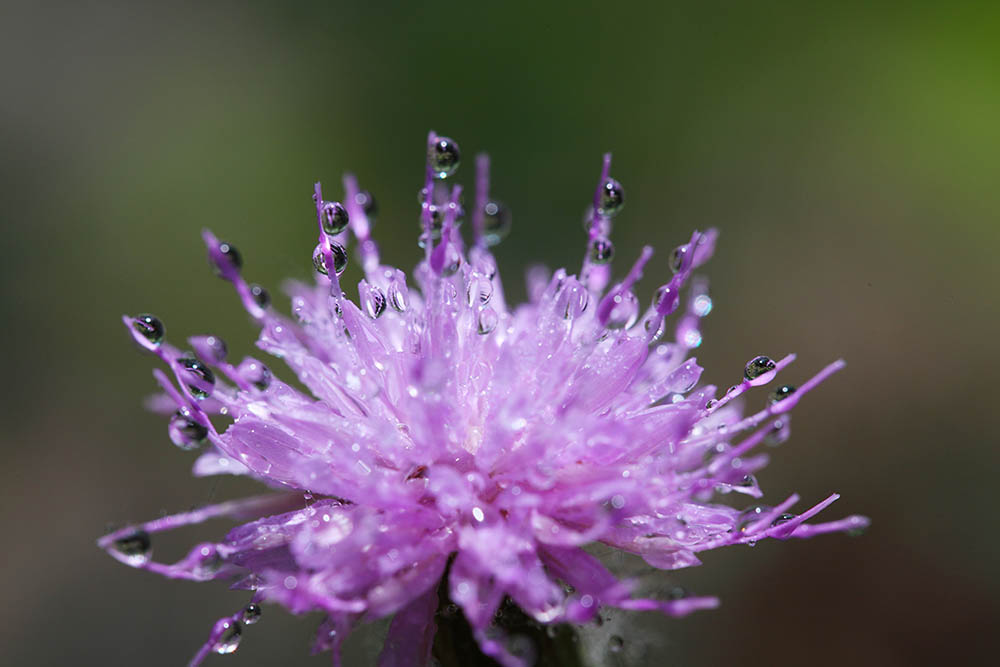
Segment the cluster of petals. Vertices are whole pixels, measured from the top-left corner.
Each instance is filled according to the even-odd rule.
[[[461,189],[449,183],[458,162],[457,144],[431,133],[420,217],[423,258],[411,275],[382,263],[372,237],[374,202],[348,174],[342,204],[325,200],[317,183],[314,195],[319,233],[316,284],[290,284],[293,318],[275,312],[265,290],[245,281],[238,251],[206,230],[204,237],[215,272],[232,285],[260,330],[257,346],[292,370],[305,391],[284,382],[259,358],[229,363],[224,343],[213,335],[191,337],[189,353],[166,341],[161,323],[150,315],[122,318],[137,343],[164,362],[153,374],[164,392],[153,399],[154,408],[170,414],[170,438],[185,450],[199,448],[194,475],[250,475],[268,488],[261,496],[217,504],[123,528],[98,541],[110,554],[127,564],[183,580],[224,580],[250,595],[247,606],[217,622],[191,664],[199,664],[209,653],[231,653],[266,601],[295,613],[318,612],[324,616],[314,648],[331,651],[336,665],[343,640],[357,624],[395,614],[379,663],[386,666],[423,665],[429,659],[441,589],[462,609],[483,651],[505,666],[520,665],[493,618],[507,597],[539,623],[586,623],[604,606],[681,615],[718,604],[711,596],[662,600],[636,597],[634,582],[617,578],[584,547],[598,542],[637,555],[656,568],[671,570],[699,564],[697,553],[719,547],[861,529],[868,521],[859,515],[821,524],[808,521],[838,498],[835,494],[795,515],[796,495],[769,507],[755,502],[763,495],[754,475],[768,460],[756,447],[787,438],[789,409],[843,364],[835,362],[798,387],[782,385],[758,411],[744,414],[742,394],[770,382],[794,359],[754,358],[740,383],[722,393],[701,382],[702,369],[690,352],[701,344],[700,321],[712,308],[705,281],[692,273],[712,255],[716,231],[696,232],[662,264],[674,273],[644,310],[633,290],[653,255],[647,246],[622,279],[612,284],[610,231],[625,192],[610,176],[608,155],[587,217],[587,253],[579,272],[531,270],[525,303],[508,304],[491,249],[506,224],[489,194],[488,160],[478,157],[470,246],[460,235]],[[237,521],[218,542],[197,544],[177,563],[153,560],[151,534],[215,518]],[[341,280],[350,243],[363,275],[353,300]]]

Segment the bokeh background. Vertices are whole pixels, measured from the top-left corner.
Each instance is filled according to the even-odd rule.
[[[679,620],[623,614],[625,649],[597,660],[612,665],[923,665],[988,663],[1000,614],[1000,539],[996,528],[998,356],[997,260],[1000,159],[1000,11],[940,2],[879,11],[847,3],[445,3],[328,1],[276,3],[0,3],[0,339],[4,352],[0,481],[3,552],[0,654],[7,665],[184,665],[213,622],[244,599],[217,586],[170,582],[118,565],[93,544],[106,527],[246,492],[239,480],[192,480],[191,458],[168,444],[164,422],[141,407],[153,387],[149,359],[135,352],[117,320],[122,312],[153,311],[164,319],[173,338],[214,331],[238,354],[250,352],[253,330],[228,287],[208,271],[198,231],[207,225],[242,249],[247,276],[277,291],[284,277],[307,278],[315,228],[309,193],[317,178],[335,187],[343,171],[353,169],[381,203],[376,233],[390,262],[409,268],[416,259],[416,202],[427,129],[456,137],[468,158],[481,149],[493,154],[494,191],[514,210],[514,233],[497,251],[510,294],[523,295],[522,270],[531,263],[576,264],[584,247],[580,221],[605,150],[614,150],[614,172],[629,196],[614,235],[622,264],[648,242],[661,249],[641,296],[670,274],[662,259],[695,228],[721,227],[719,251],[708,267],[715,304],[699,354],[709,380],[728,387],[754,354],[800,353],[787,378],[794,383],[837,356],[850,365],[796,409],[793,435],[760,478],[771,499],[796,491],[812,502],[835,490],[844,495],[828,516],[865,512],[875,523],[862,538],[835,536],[706,553],[703,566],[664,579],[723,599],[722,608]],[[329,658],[306,655],[314,624],[268,607],[235,656],[211,658],[210,665],[324,665]],[[378,630],[352,642],[350,664],[369,665]],[[191,530],[169,551],[201,535]],[[470,181],[470,158],[459,177]]]

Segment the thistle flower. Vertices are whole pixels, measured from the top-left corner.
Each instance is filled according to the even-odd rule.
[[[332,649],[336,665],[342,641],[356,624],[394,614],[380,665],[423,665],[429,660],[441,590],[465,615],[482,652],[506,666],[522,664],[492,620],[506,599],[540,624],[586,623],[603,607],[657,611],[676,616],[718,605],[713,597],[692,596],[663,600],[634,597],[634,582],[619,579],[583,547],[598,542],[640,556],[653,567],[670,570],[699,564],[698,552],[730,545],[862,529],[868,520],[858,515],[826,523],[806,523],[838,498],[836,493],[796,515],[789,512],[799,497],[743,510],[720,503],[720,496],[762,497],[755,474],[767,461],[754,447],[787,439],[790,409],[844,363],[837,360],[797,388],[781,385],[762,409],[744,416],[740,396],[771,381],[795,359],[758,356],[747,364],[742,381],[718,397],[715,387],[699,383],[702,369],[689,353],[702,342],[698,323],[713,307],[704,280],[691,276],[712,254],[717,232],[696,232],[668,258],[674,274],[644,311],[633,290],[654,253],[647,246],[622,279],[611,286],[612,222],[625,203],[624,190],[610,175],[610,155],[606,155],[587,218],[587,247],[579,272],[532,270],[526,303],[509,306],[490,248],[510,230],[509,212],[489,194],[488,157],[477,157],[471,247],[465,249],[459,227],[464,216],[460,185],[449,185],[461,158],[456,142],[431,132],[420,206],[420,244],[425,255],[411,276],[382,263],[371,235],[375,201],[347,174],[343,202],[325,201],[318,182],[313,193],[320,240],[313,253],[316,283],[290,285],[294,320],[274,312],[267,291],[244,280],[239,251],[206,230],[203,235],[215,273],[232,284],[260,331],[257,346],[288,364],[311,395],[283,382],[259,359],[230,362],[224,342],[212,335],[189,338],[191,353],[165,342],[163,324],[151,314],[122,318],[138,345],[160,358],[169,372],[153,371],[164,393],[153,402],[169,416],[168,436],[181,449],[203,448],[194,465],[194,475],[238,474],[255,478],[271,489],[262,496],[216,504],[115,531],[98,544],[123,563],[179,579],[233,581],[233,588],[252,591],[248,606],[217,622],[190,664],[237,649],[244,628],[258,620],[261,602],[277,603],[294,613],[322,612],[316,650]],[[151,534],[220,517],[242,521],[218,542],[198,544],[172,565],[152,560]],[[341,283],[351,239],[363,273],[355,302]],[[666,317],[680,313],[669,335]]]

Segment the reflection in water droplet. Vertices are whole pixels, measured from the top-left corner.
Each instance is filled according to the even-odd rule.
[[[428,163],[435,177],[439,179],[444,179],[454,174],[460,163],[460,152],[457,142],[447,137],[438,136],[434,142],[428,147]]]
[[[769,398],[770,403],[773,404],[777,403],[791,396],[797,389],[791,385],[783,385],[774,390],[771,394]]]
[[[613,306],[608,318],[607,327],[613,329],[617,329],[622,328],[627,329],[634,325],[639,316],[640,306],[638,298],[632,291],[627,290],[613,296]]]
[[[215,377],[211,369],[196,358],[186,357],[177,360],[177,362],[185,372],[188,379],[187,386],[191,393],[196,399],[201,400],[207,398],[211,393],[214,387],[215,381]]]
[[[347,227],[349,223],[349,217],[348,212],[344,206],[338,202],[328,202],[324,204],[322,212],[322,224],[324,232],[329,236],[334,236],[343,232]]]
[[[151,539],[149,533],[144,530],[138,529],[115,540],[113,545],[115,550],[125,558],[132,565],[139,565],[148,561],[151,556],[152,550]]]
[[[669,266],[672,272],[676,273],[680,272],[689,247],[685,244],[674,249],[669,260]]]
[[[155,316],[150,314],[141,314],[133,318],[132,322],[132,326],[137,335],[136,338],[140,344],[148,349],[156,349],[161,343],[165,334],[165,328],[161,321]]]
[[[785,523],[795,518],[794,514],[787,513],[783,513],[772,521],[771,527],[775,527]]]
[[[492,307],[487,307],[479,313],[478,317],[477,326],[478,333],[481,335],[485,335],[491,333],[496,327],[498,323],[498,315]]]
[[[180,411],[177,411],[171,418],[168,424],[168,433],[171,440],[176,446],[186,451],[194,449],[208,436],[208,429],[200,424],[192,420]]]
[[[609,178],[602,184],[599,199],[599,212],[604,215],[613,216],[620,212],[624,205],[624,190],[621,184],[615,179]]]
[[[589,257],[592,263],[597,264],[607,264],[612,260],[614,253],[614,246],[610,240],[598,238],[593,240],[590,245],[589,252]]]
[[[242,638],[242,622],[231,618],[222,618],[216,624],[214,633],[217,637],[213,646],[213,651],[218,654],[230,654],[236,651]]]
[[[395,310],[402,313],[406,311],[408,303],[408,290],[405,285],[401,284],[398,280],[392,280],[389,284],[387,294],[387,299],[391,307]]]
[[[189,339],[189,341],[197,354],[202,358],[206,359],[209,363],[218,364],[224,362],[228,354],[228,348],[224,341],[219,337],[212,335],[205,335],[203,336],[195,336]]]
[[[473,278],[469,283],[467,290],[467,304],[471,307],[488,304],[493,294],[493,286],[490,280]]]
[[[237,371],[241,377],[261,391],[265,391],[270,386],[272,379],[272,374],[269,368],[259,361],[248,357],[241,362],[237,369]]]
[[[339,276],[345,271],[348,263],[348,256],[344,247],[337,243],[330,242],[330,248],[334,266],[335,273]],[[323,275],[328,275],[328,269],[322,243],[318,244],[314,250],[313,257],[313,263],[316,270]]]
[[[233,270],[237,272],[242,268],[243,262],[242,257],[236,247],[227,242],[220,242],[218,246],[218,250],[221,255],[218,261],[222,266],[216,263],[212,257],[212,264],[214,272],[221,277],[223,276],[223,269]]]
[[[262,614],[261,606],[256,603],[250,602],[244,609],[242,613],[242,622],[246,625],[252,625],[258,622]]]
[[[375,286],[370,286],[364,296],[363,303],[367,315],[372,319],[376,319],[382,315],[386,308],[386,298],[381,289]]]
[[[511,214],[509,209],[502,203],[495,201],[488,201],[483,208],[483,239],[487,246],[492,246],[497,244],[508,235],[511,229]]]
[[[252,299],[260,308],[265,309],[270,305],[271,301],[270,295],[266,289],[257,284],[251,284],[249,288]]]
[[[771,358],[761,355],[750,360],[745,366],[744,375],[745,379],[755,386],[763,385],[770,381],[775,375],[776,364]]]

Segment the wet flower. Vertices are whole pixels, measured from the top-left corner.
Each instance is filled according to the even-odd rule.
[[[722,394],[700,382],[702,369],[689,353],[702,342],[699,322],[713,307],[704,280],[691,276],[712,254],[717,232],[696,232],[664,262],[674,273],[645,309],[633,291],[654,253],[647,246],[619,282],[612,283],[612,223],[625,204],[624,187],[610,176],[610,155],[606,156],[587,217],[583,264],[576,273],[535,269],[528,275],[528,301],[509,305],[491,249],[508,233],[512,221],[507,207],[490,197],[487,157],[477,157],[471,245],[466,248],[458,226],[465,215],[460,186],[450,184],[461,157],[455,141],[430,133],[425,183],[420,192],[419,241],[424,257],[411,276],[382,263],[371,236],[375,200],[348,174],[342,202],[325,201],[318,183],[314,194],[319,240],[313,255],[315,285],[290,285],[294,319],[275,312],[266,290],[243,279],[243,260],[234,245],[203,233],[216,274],[231,283],[260,330],[257,346],[290,367],[309,394],[289,385],[260,359],[229,360],[224,342],[212,334],[189,338],[191,353],[167,343],[164,325],[150,314],[122,318],[137,343],[165,364],[153,374],[164,392],[153,403],[169,415],[168,436],[182,450],[202,449],[193,473],[250,475],[269,487],[269,493],[161,518],[109,534],[98,543],[121,562],[177,579],[233,581],[233,588],[252,591],[244,608],[218,621],[192,664],[212,653],[230,653],[261,614],[260,602],[276,603],[295,613],[318,611],[324,615],[315,648],[335,653],[355,624],[394,614],[380,664],[421,665],[429,660],[440,593],[461,609],[483,652],[504,665],[523,664],[493,619],[500,606],[511,603],[538,624],[585,623],[606,606],[679,615],[716,606],[716,598],[681,595],[656,600],[634,596],[634,581],[620,580],[583,547],[602,542],[668,570],[698,565],[698,552],[730,545],[862,529],[868,520],[855,516],[826,523],[806,523],[839,497],[832,495],[798,514],[789,513],[799,497],[741,510],[721,500],[763,496],[754,474],[767,462],[754,448],[787,439],[790,408],[844,364],[836,361],[802,384],[751,393],[762,408],[744,415],[742,395],[780,375],[794,358],[753,357],[741,382]],[[198,544],[178,563],[152,560],[152,534],[219,517],[242,522],[217,542]],[[356,300],[349,297],[344,282],[351,241],[362,273]]]

